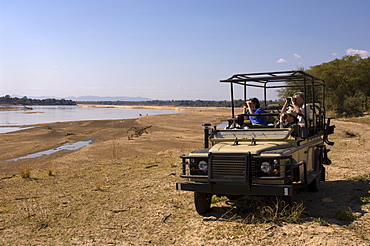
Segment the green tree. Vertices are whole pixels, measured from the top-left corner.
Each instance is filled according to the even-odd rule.
[[[339,115],[354,116],[358,116],[362,114],[363,110],[367,110],[368,106],[368,99],[370,95],[370,58],[363,59],[358,55],[351,56],[345,56],[341,59],[336,59],[330,62],[311,67],[307,72],[324,80],[326,88],[326,103],[327,109],[332,110]]]

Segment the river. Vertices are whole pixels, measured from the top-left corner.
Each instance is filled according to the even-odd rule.
[[[26,109],[22,106],[0,106],[0,133],[10,132],[24,129],[31,125],[48,123],[73,121],[96,120],[101,120],[130,119],[148,115],[169,114],[179,113],[178,111],[157,109],[148,109],[142,108],[138,109],[116,108],[87,107],[75,106],[32,106],[32,109]]]

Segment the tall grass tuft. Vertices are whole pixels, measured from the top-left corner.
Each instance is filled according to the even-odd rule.
[[[55,173],[54,173],[52,168],[50,167],[49,166],[46,170],[48,176],[55,176]]]
[[[21,178],[27,179],[30,178],[31,174],[31,170],[29,165],[22,165],[19,170],[19,175],[20,173]]]
[[[104,191],[104,188],[103,188],[105,181],[104,183],[104,178],[102,177],[97,177],[94,181],[94,187],[95,185],[94,191]]]

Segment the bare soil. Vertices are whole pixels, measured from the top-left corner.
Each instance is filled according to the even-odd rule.
[[[199,216],[194,209],[192,192],[175,191],[175,183],[180,181],[180,155],[202,147],[203,141],[202,123],[209,122],[215,125],[230,117],[230,110],[225,108],[183,108],[183,113],[168,115],[146,116],[134,120],[112,121],[88,121],[46,124],[29,129],[0,135],[0,245],[334,245],[370,245],[370,196],[369,192],[370,162],[370,125],[335,121],[335,133],[329,138],[336,143],[328,154],[333,164],[326,166],[327,180],[321,183],[321,190],[316,193],[301,191],[295,197],[298,203],[303,203],[305,210],[301,223],[245,223],[227,215],[232,210],[236,216],[238,205],[223,201],[212,204],[211,214]],[[67,142],[74,142],[93,138],[92,144],[75,151],[64,150],[47,156],[10,162],[6,160],[57,147]]]

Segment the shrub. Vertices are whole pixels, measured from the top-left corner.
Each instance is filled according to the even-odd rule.
[[[19,171],[20,173],[21,178],[26,178],[24,179],[30,178],[31,171],[29,166],[28,165],[24,165],[22,166],[21,166]]]
[[[354,221],[357,217],[357,215],[350,209],[352,208],[348,208],[348,210],[343,212],[344,211],[337,211],[336,214],[336,218],[340,220],[349,221]]]

